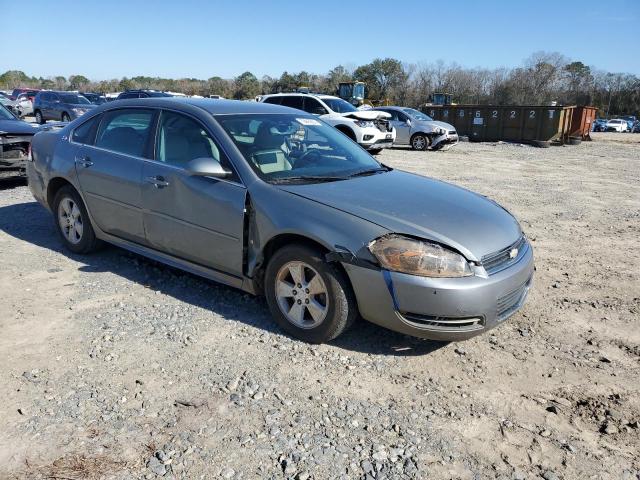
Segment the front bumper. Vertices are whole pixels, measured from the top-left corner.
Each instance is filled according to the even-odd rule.
[[[464,340],[483,333],[500,324],[520,309],[524,303],[532,284],[534,268],[531,246],[518,262],[503,270],[490,276],[475,276],[460,278],[428,278],[344,264],[352,284],[358,303],[360,313],[365,319],[389,329],[417,337],[445,341]]]
[[[459,137],[457,133],[446,133],[436,137],[432,141],[431,148],[435,150],[441,149],[446,150],[459,143]]]
[[[366,128],[360,128],[358,132],[356,132],[356,137],[357,143],[367,150],[385,148],[390,148],[395,141],[396,135],[395,127],[388,131],[382,131],[376,127],[368,127]]]

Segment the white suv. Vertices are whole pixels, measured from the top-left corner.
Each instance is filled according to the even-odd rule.
[[[276,104],[298,109],[318,116],[324,121],[344,133],[363,147],[373,154],[379,153],[382,149],[392,147],[397,134],[388,119],[392,116],[385,112],[374,110],[359,110],[346,101],[338,97],[318,94],[286,93],[258,96],[257,100],[261,102]]]

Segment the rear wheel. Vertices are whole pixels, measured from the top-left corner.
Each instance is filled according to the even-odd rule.
[[[429,145],[429,141],[428,137],[423,134],[415,134],[411,139],[411,147],[415,150],[421,151],[427,149]]]
[[[324,261],[321,251],[302,245],[291,245],[282,248],[275,253],[269,263],[265,275],[265,294],[271,313],[280,327],[293,336],[311,343],[320,343],[328,341],[336,337],[349,327],[358,316],[355,298],[350,285],[342,271],[335,265]]]
[[[86,209],[80,196],[72,186],[64,186],[55,194],[53,205],[53,211],[56,218],[56,225],[66,248],[75,253],[85,254],[96,250],[100,247],[100,242],[96,237],[93,229]]]
[[[70,122],[71,119],[70,118],[69,114],[68,114],[65,112],[63,112],[61,117],[61,121],[64,122]]]
[[[36,110],[35,115],[36,122],[39,124],[44,124],[45,122],[44,118],[42,114],[39,110]]]

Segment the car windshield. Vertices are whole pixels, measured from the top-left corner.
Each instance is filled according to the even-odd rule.
[[[146,92],[149,96],[154,97],[171,97],[174,96],[165,92]]]
[[[433,119],[427,115],[417,110],[410,108],[404,108],[403,111],[407,114],[413,119],[421,121],[433,121]]]
[[[364,150],[342,133],[318,119],[309,116],[289,114],[216,115],[216,119],[234,142],[252,168],[261,178],[270,183],[311,183],[325,181],[343,180],[352,176],[386,171],[386,169]]]
[[[342,99],[338,98],[322,98],[321,100],[333,111],[339,113],[345,113],[357,111],[357,108],[348,102]]]
[[[17,118],[2,104],[0,104],[0,119],[5,120],[14,120]]]
[[[68,93],[64,93],[66,94],[58,94],[61,101],[61,102],[69,104],[90,104],[90,102],[84,97],[80,95]]]

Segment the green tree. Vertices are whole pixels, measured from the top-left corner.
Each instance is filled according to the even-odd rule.
[[[405,71],[402,64],[399,60],[391,58],[380,59],[376,58],[369,64],[358,67],[354,72],[354,79],[365,82],[372,98],[381,100],[389,97],[407,81],[408,75]]]
[[[260,83],[252,72],[247,71],[234,79],[234,90],[233,97],[236,99],[251,99],[260,94]]]
[[[72,90],[82,90],[91,82],[85,76],[81,75],[73,75],[69,77],[69,83]]]

